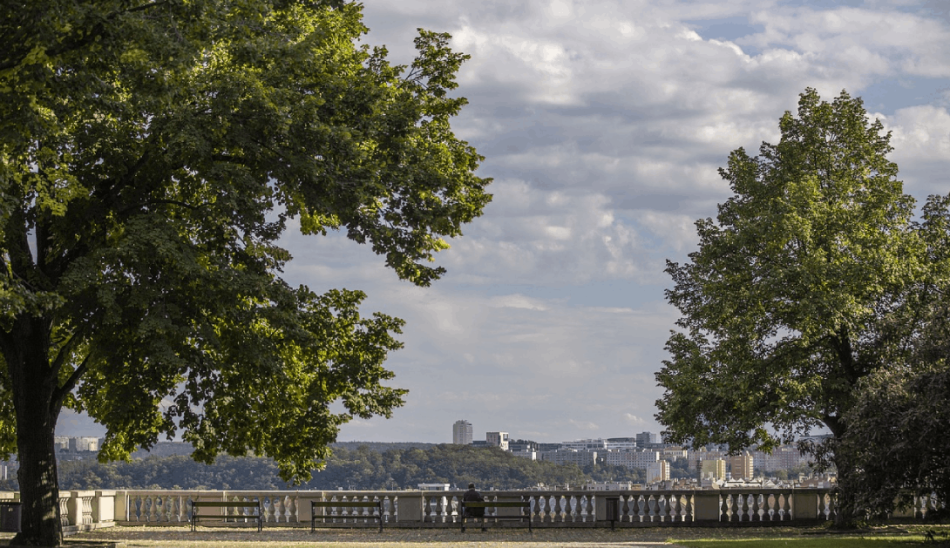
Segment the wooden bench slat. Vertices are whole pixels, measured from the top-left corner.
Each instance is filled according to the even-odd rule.
[[[471,516],[465,516],[465,510],[471,508],[526,508],[530,509],[531,504],[530,501],[460,501],[460,519],[461,531],[465,532],[465,523],[466,519],[482,519],[482,526],[484,530],[485,519],[499,520],[508,519],[510,520],[515,519],[522,520],[527,519],[528,523],[529,532],[533,532],[532,521],[530,511],[525,515],[505,516],[483,516],[479,517]]]
[[[261,532],[263,523],[263,507],[261,501],[192,501],[191,524],[192,531],[196,530],[197,522],[201,519],[221,519],[225,520],[234,519],[252,519],[257,521],[258,531]],[[258,512],[251,514],[201,514],[196,511],[200,508],[257,508]]]
[[[501,501],[502,502],[464,502],[464,507],[477,508],[502,507],[508,508],[513,507],[519,507],[530,508],[530,502]]]
[[[193,507],[259,507],[259,502],[233,502],[211,501],[195,501],[191,503]]]
[[[378,502],[333,501],[312,501],[313,506],[318,507],[370,507],[375,508],[380,506]]]

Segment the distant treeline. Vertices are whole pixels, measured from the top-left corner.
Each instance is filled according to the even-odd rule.
[[[198,464],[185,455],[151,456],[126,462],[100,463],[92,459],[61,462],[58,468],[61,489],[255,489],[266,490],[289,489],[312,489],[316,490],[414,488],[421,483],[447,483],[463,489],[471,481],[482,489],[517,489],[541,484],[578,486],[589,480],[643,481],[643,471],[616,466],[593,465],[582,468],[575,465],[558,465],[519,458],[498,449],[453,445],[432,445],[428,447],[393,447],[380,452],[365,444],[352,449],[338,443],[324,470],[314,471],[312,480],[299,486],[290,485],[279,478],[276,464],[270,458],[221,456],[213,465]],[[15,479],[0,483],[0,488],[16,490]]]

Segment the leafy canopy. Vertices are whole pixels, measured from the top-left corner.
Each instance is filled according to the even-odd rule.
[[[950,196],[931,198],[923,209],[918,229],[926,245],[927,275],[913,288],[914,306],[905,311],[909,317],[895,320],[913,326],[913,332],[906,339],[906,352],[885,367],[875,371],[859,383],[854,405],[846,414],[848,433],[838,449],[852,455],[856,472],[854,480],[861,505],[877,516],[892,512],[896,501],[906,505],[912,502],[912,495],[936,496],[937,500],[947,500],[950,495],[950,439],[945,435],[950,429]]]
[[[409,67],[388,64],[385,49],[357,45],[364,32],[359,4],[338,1],[112,0],[85,2],[38,0],[4,8],[0,26],[0,453],[17,450],[15,400],[31,388],[19,383],[20,371],[42,369],[52,388],[35,396],[48,398],[54,417],[62,406],[85,411],[108,428],[102,456],[122,459],[137,447],[153,445],[161,434],[180,435],[196,447],[195,457],[208,463],[220,452],[243,454],[248,450],[274,457],[284,477],[307,478],[342,424],[354,416],[390,415],[406,391],[382,385],[393,373],[381,367],[403,322],[380,313],[364,318],[357,312],[364,293],[342,289],[319,295],[304,287],[292,288],[279,276],[290,255],[277,241],[290,225],[314,235],[340,229],[356,242],[369,244],[401,278],[426,287],[445,270],[427,264],[490,200],[486,180],[473,175],[481,156],[452,133],[449,121],[467,101],[450,95],[456,72],[467,56],[450,51],[448,35],[419,30],[416,59]],[[15,334],[34,322],[43,326],[44,340],[20,340]],[[38,367],[27,357],[42,355]]]
[[[815,90],[807,89],[800,97],[797,117],[788,112],[780,119],[781,139],[778,144],[763,143],[758,157],[751,157],[741,148],[731,153],[721,176],[728,181],[734,194],[720,206],[717,218],[696,221],[700,245],[685,264],[667,262],[674,285],[666,297],[683,314],[665,347],[670,354],[656,378],[665,391],[657,416],[674,442],[727,443],[734,449],[757,445],[768,449],[817,427],[826,427],[839,439],[848,430],[844,415],[852,406],[858,381],[906,352],[906,342],[915,325],[911,311],[919,298],[914,290],[929,268],[920,227],[912,221],[915,199],[903,193],[897,166],[885,157],[893,149],[880,121],[869,122],[861,100],[843,92],[830,103],[821,101]]]

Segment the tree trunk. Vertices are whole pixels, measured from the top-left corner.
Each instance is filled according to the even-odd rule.
[[[59,402],[52,403],[57,387],[57,379],[51,370],[48,358],[49,348],[49,321],[43,318],[20,316],[8,333],[0,332],[0,343],[11,381],[16,417],[16,434],[19,465],[18,476],[22,506],[21,531],[11,540],[11,545],[37,546],[56,546],[62,544],[62,526],[60,521],[58,480],[54,442],[55,428],[60,408]]]
[[[830,415],[823,418],[826,425],[832,433],[833,439],[823,442],[813,450],[820,452],[819,461],[833,463],[837,471],[837,480],[834,529],[845,530],[858,528],[865,520],[857,506],[856,487],[853,481],[853,465],[841,442],[847,434],[846,424],[836,415]]]
[[[856,486],[853,481],[853,466],[842,448],[842,444],[838,443],[835,446],[835,453],[833,458],[837,471],[836,510],[834,528],[841,530],[848,530],[860,528],[866,520],[861,510],[857,505]]]
[[[34,420],[34,427],[24,427],[24,421],[18,414],[18,456],[20,465],[18,475],[22,505],[21,532],[14,537],[10,545],[43,546],[56,546],[62,544],[62,526],[60,520],[59,492],[53,438],[56,420],[48,415]]]

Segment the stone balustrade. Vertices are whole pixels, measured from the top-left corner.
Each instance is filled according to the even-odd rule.
[[[116,496],[116,490],[80,490],[76,491],[59,491],[60,521],[66,534],[106,527],[115,526],[115,515],[114,511]],[[0,501],[18,502],[20,498],[19,492],[0,492]]]
[[[625,527],[648,526],[698,526],[728,523],[784,524],[828,521],[835,519],[836,497],[829,489],[723,489],[692,491],[591,491],[569,490],[527,491],[486,491],[482,493],[489,501],[529,501],[530,508],[488,508],[487,517],[529,513],[535,527],[594,527],[607,525]],[[261,501],[264,511],[264,523],[271,526],[310,526],[311,501],[383,501],[383,520],[387,527],[450,527],[458,524],[462,491],[380,491],[136,490],[87,490],[60,492],[61,519],[66,533],[117,525],[153,524],[183,525],[188,522],[192,501]],[[320,507],[316,511],[333,518],[324,520],[329,526],[376,527],[368,508]],[[924,519],[941,504],[932,497],[915,497],[913,506],[894,515],[898,519]],[[240,520],[245,509],[222,509],[222,515]],[[0,500],[19,500],[19,493],[0,493]]]
[[[698,525],[725,522],[757,522],[822,521],[834,519],[834,499],[828,489],[799,489],[792,490],[632,491],[589,491],[573,490],[539,491],[487,491],[482,494],[490,501],[529,501],[532,521],[539,526],[593,526],[612,519],[607,514],[608,500],[613,499],[610,507],[618,513],[612,518],[618,525]],[[159,523],[187,523],[192,500],[262,500],[266,524],[308,524],[310,520],[310,501],[383,501],[383,521],[392,526],[436,527],[457,524],[462,491],[201,491],[132,490],[118,491],[115,504],[117,521],[124,524]],[[336,517],[325,521],[330,524],[373,525],[367,509],[331,508],[316,510]],[[500,512],[525,512],[519,508],[489,508],[488,517]]]

